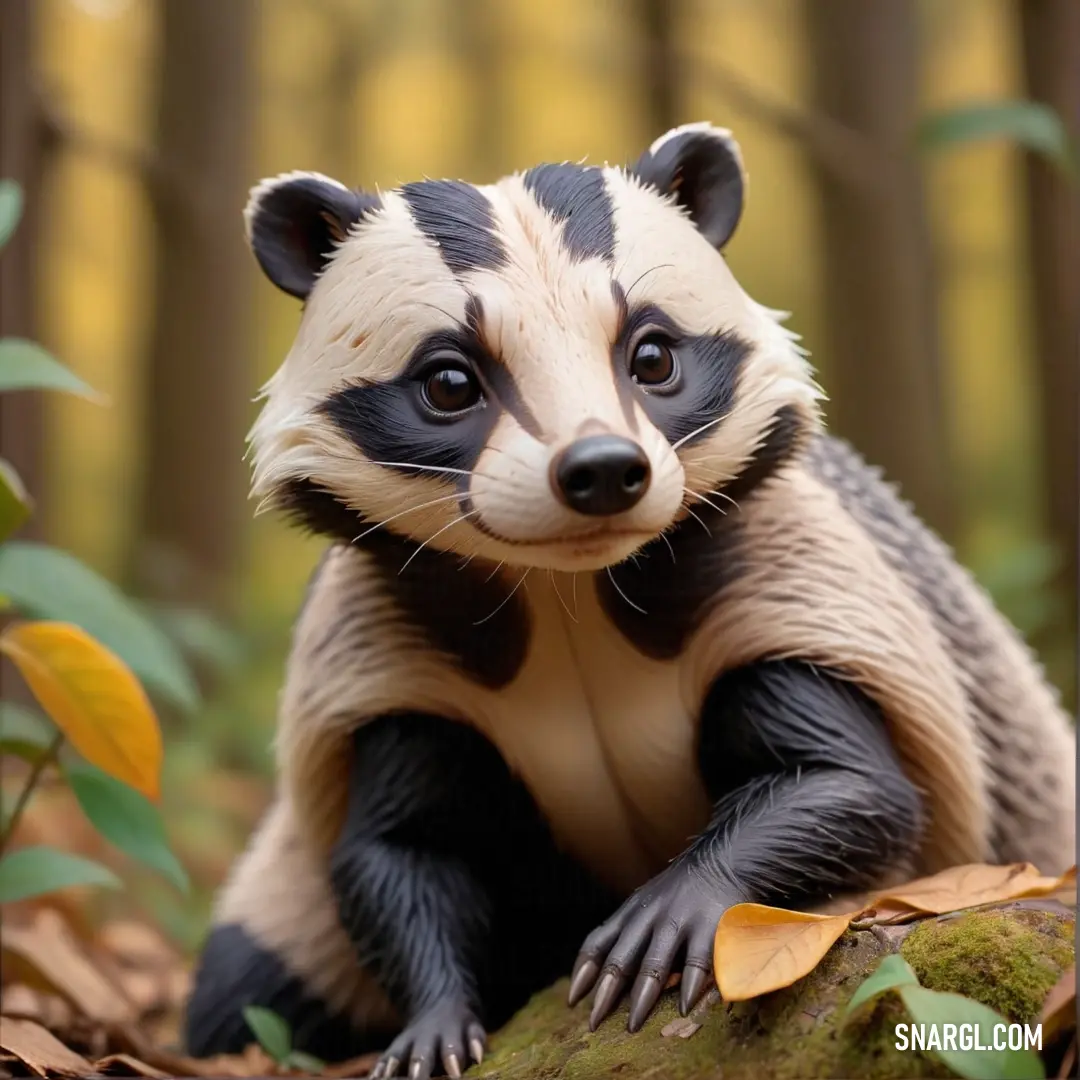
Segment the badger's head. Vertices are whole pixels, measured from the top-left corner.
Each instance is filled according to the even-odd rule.
[[[666,133],[630,168],[542,165],[487,186],[428,180],[371,196],[318,175],[294,172],[256,187],[245,213],[251,248],[266,274],[280,288],[306,302],[294,348],[264,390],[265,404],[252,432],[255,494],[316,528],[350,540],[376,527],[436,548],[518,565],[570,570],[597,569],[620,562],[700,507],[725,500],[725,488],[792,450],[818,422],[816,387],[804,356],[775,316],[743,293],[720,253],[741,215],[745,183],[738,147],[727,131],[696,123]]]

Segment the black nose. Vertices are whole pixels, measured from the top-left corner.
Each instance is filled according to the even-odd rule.
[[[611,515],[630,509],[644,496],[650,481],[650,468],[648,459],[639,445],[629,439],[612,435],[596,435],[581,439],[567,447],[555,462],[554,473],[556,492],[571,509],[583,514],[597,516]]]

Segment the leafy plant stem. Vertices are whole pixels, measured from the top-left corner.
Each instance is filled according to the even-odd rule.
[[[23,788],[20,792],[6,826],[0,834],[0,856],[4,853],[30,798],[44,771],[49,765],[55,763],[64,740],[64,734],[58,731],[46,750],[34,764]]]

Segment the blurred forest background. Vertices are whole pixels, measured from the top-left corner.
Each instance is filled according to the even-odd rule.
[[[248,188],[264,176],[303,167],[358,185],[387,187],[428,174],[483,182],[543,160],[628,161],[670,125],[703,118],[734,129],[751,174],[748,208],[728,254],[736,275],[759,302],[792,311],[829,395],[829,422],[893,477],[1039,650],[1071,709],[1076,701],[1077,406],[1080,339],[1080,213],[1055,124],[1080,132],[1080,3],[1075,0],[232,0],[0,0],[0,174],[24,185],[27,217],[0,261],[0,333],[35,338],[110,400],[106,409],[59,395],[8,394],[0,407],[0,455],[15,463],[38,507],[23,535],[55,542],[139,597],[197,670],[203,704],[185,713],[162,706],[166,743],[163,818],[195,889],[185,898],[149,873],[124,868],[129,892],[99,901],[146,909],[185,947],[199,942],[212,894],[269,797],[275,704],[291,621],[321,545],[252,510],[242,456],[256,391],[287,352],[300,308],[265,282],[245,248],[240,214]],[[111,859],[62,786],[37,798],[21,827],[26,837]],[[1022,100],[1046,103],[1056,114],[997,107]],[[1014,137],[974,137],[1006,126]]]

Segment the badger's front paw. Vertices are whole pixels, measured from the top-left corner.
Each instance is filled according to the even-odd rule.
[[[698,1001],[710,977],[716,927],[722,912],[735,901],[712,890],[686,863],[675,863],[631,895],[615,914],[587,937],[572,970],[569,1000],[572,1007],[597,983],[589,1028],[594,1031],[619,1000],[631,976],[636,975],[630,998],[628,1030],[635,1033],[649,1016],[678,958],[682,959],[680,1010],[684,1017]]]
[[[405,1074],[412,1080],[427,1080],[439,1063],[448,1077],[459,1078],[472,1061],[482,1061],[486,1038],[484,1027],[466,1003],[454,1000],[439,1003],[419,1015],[403,1030],[382,1055],[370,1075],[370,1080],[383,1080]]]

